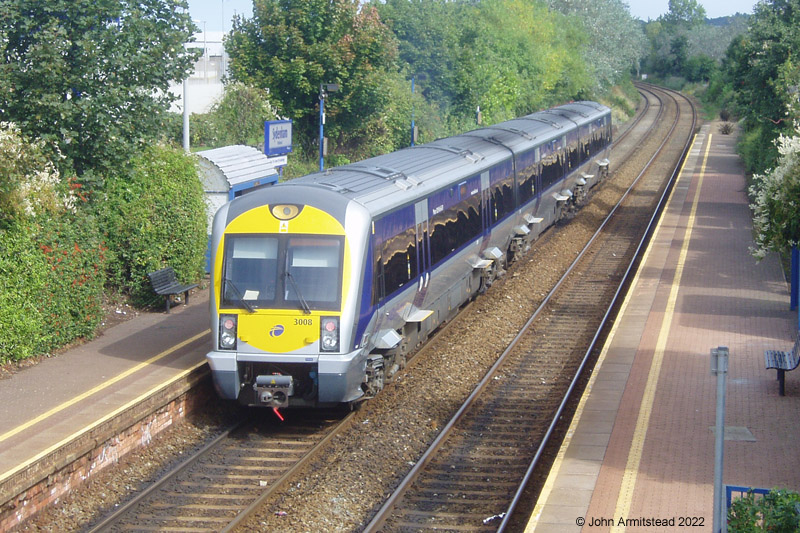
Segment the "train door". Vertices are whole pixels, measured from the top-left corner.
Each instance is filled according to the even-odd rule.
[[[480,202],[481,206],[482,232],[484,236],[489,234],[493,221],[491,216],[492,212],[491,199],[491,193],[490,174],[488,170],[480,175],[480,180],[481,198]]]
[[[417,270],[419,278],[418,283],[418,291],[422,296],[426,292],[430,277],[431,260],[429,238],[429,227],[427,199],[419,202],[415,205],[416,231],[417,241]]]
[[[543,190],[543,166],[541,160],[540,149],[538,146],[535,150],[535,188],[536,208],[538,212]]]

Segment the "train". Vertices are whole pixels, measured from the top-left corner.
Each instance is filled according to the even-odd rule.
[[[508,265],[526,252],[537,237],[586,201],[592,187],[608,176],[612,130],[611,109],[596,102],[577,101],[476,130],[300,177],[240,196],[218,209],[212,224],[210,310],[213,349],[206,355],[218,396],[248,406],[279,408],[352,406],[376,395],[405,364],[409,355],[466,304],[503,275]]]

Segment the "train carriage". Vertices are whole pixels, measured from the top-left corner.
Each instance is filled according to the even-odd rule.
[[[524,252],[539,234],[582,202],[607,169],[611,130],[610,109],[592,102],[576,102],[485,128],[299,178],[239,197],[218,210],[212,232],[211,320],[214,346],[207,356],[219,396],[245,404],[270,407],[325,406],[355,402],[373,396],[404,363],[406,355],[504,271],[506,263]]]

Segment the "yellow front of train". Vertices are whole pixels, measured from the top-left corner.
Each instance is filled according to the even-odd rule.
[[[213,348],[207,355],[216,388],[221,397],[236,400],[242,404],[276,408],[325,405],[353,401],[362,395],[361,385],[366,357],[359,350],[349,351],[342,342],[351,343],[352,327],[342,328],[343,313],[352,325],[352,301],[347,312],[348,296],[352,289],[353,259],[345,228],[345,209],[316,192],[309,192],[309,203],[299,203],[303,189],[274,187],[272,191],[244,196],[224,206],[216,216],[211,240],[213,265],[211,309]]]

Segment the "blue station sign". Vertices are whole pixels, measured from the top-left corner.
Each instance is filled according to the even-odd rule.
[[[284,155],[292,152],[292,120],[279,120],[277,121],[266,121],[264,129],[264,153],[268,156],[273,156]]]

